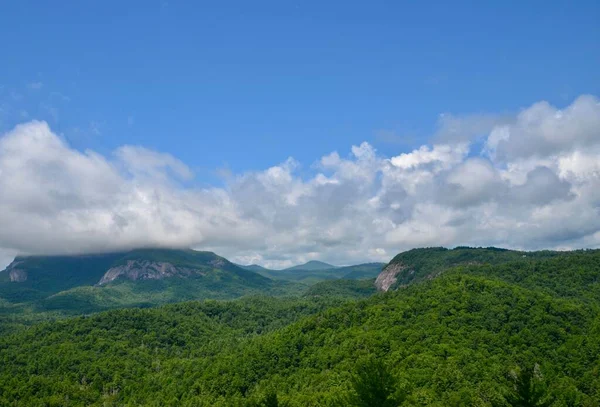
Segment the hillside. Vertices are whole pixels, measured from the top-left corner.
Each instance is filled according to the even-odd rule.
[[[300,406],[366,405],[354,403],[368,386],[390,406],[502,406],[535,404],[509,404],[529,371],[534,372],[530,384],[548,406],[597,406],[600,399],[600,251],[582,251],[529,256],[502,254],[498,257],[484,249],[472,249],[482,264],[451,260],[459,252],[448,251],[449,259],[434,256],[431,265],[444,264],[443,274],[419,260],[421,280],[413,279],[405,289],[378,293],[360,301],[329,300],[336,288],[341,297],[351,292],[369,294],[370,288],[357,281],[336,280],[314,285],[312,294],[300,299],[215,302],[194,302],[144,310],[115,310],[91,316],[44,324],[0,338],[0,405],[60,405],[67,398],[72,405],[102,405],[263,406],[276,398],[289,407]],[[373,380],[359,372],[371,372]]]
[[[278,280],[298,282],[305,284],[314,284],[323,281],[341,279],[352,280],[369,279],[377,277],[385,264],[383,263],[367,263],[355,265],[338,267],[323,268],[303,269],[303,264],[295,267],[281,270],[275,270],[267,269],[257,265],[241,266],[247,270],[251,270],[271,279]]]
[[[0,297],[4,303],[0,308],[0,317],[22,313],[57,312],[71,314],[88,313],[112,308],[127,307],[147,307],[166,303],[208,298],[229,299],[252,294],[281,294],[297,291],[292,285],[273,281],[256,273],[241,268],[214,253],[189,250],[143,249],[121,253],[87,256],[25,257],[18,258],[4,271],[0,273]],[[11,275],[16,274],[15,269],[22,276],[27,276],[19,281],[11,281]]]
[[[246,270],[247,270],[259,273],[264,272],[269,272],[274,270],[272,270],[268,269],[259,265],[253,264],[251,265],[237,265],[240,267]]]
[[[306,263],[290,267],[281,271],[290,271],[303,270],[310,271],[321,270],[334,269],[336,266],[323,262],[313,260]]]
[[[528,263],[532,261],[558,256],[560,252],[547,251],[529,252],[523,252],[491,247],[487,248],[481,248],[459,247],[452,249],[440,247],[414,249],[398,254],[386,265],[382,272],[377,278],[376,285],[379,290],[384,291],[428,279],[435,278],[450,268],[459,266],[488,265],[494,265],[512,262],[523,262]]]

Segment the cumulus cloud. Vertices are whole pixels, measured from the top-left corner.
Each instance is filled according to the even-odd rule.
[[[371,260],[386,261],[400,251],[419,246],[492,245],[526,249],[600,246],[600,105],[597,98],[584,95],[562,110],[541,101],[500,122],[487,118],[480,123],[471,116],[466,118],[465,133],[391,157],[383,157],[368,143],[350,147],[349,155],[332,152],[312,165],[312,176],[303,178],[298,175],[301,164],[292,158],[261,171],[230,175],[224,187],[196,188],[189,185],[194,175],[186,165],[173,156],[136,146],[123,146],[107,157],[92,151],[77,151],[55,134],[45,122],[34,121],[22,124],[0,137],[0,256],[17,253],[42,254],[98,252],[147,246],[186,247],[213,250],[241,263],[258,263],[273,267],[282,267],[315,258],[340,264]],[[472,142],[473,130],[486,128],[484,144]],[[462,131],[459,115],[451,123],[456,134]]]
[[[597,145],[600,137],[600,104],[594,96],[585,95],[580,97],[565,109],[558,109],[546,102],[539,102],[519,113],[514,123],[509,125],[496,127],[487,139],[486,148],[489,154],[498,160],[510,161],[534,157],[544,157],[571,152]]]

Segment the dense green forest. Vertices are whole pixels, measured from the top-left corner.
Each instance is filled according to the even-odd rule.
[[[272,270],[254,265],[241,267],[247,270],[253,271],[261,275],[271,279],[298,282],[306,284],[312,284],[323,281],[341,279],[368,279],[377,277],[385,264],[381,263],[368,263],[342,267],[334,267],[325,263],[320,263],[316,266],[309,263],[282,270]]]
[[[27,329],[17,329],[0,337],[0,404],[23,406],[143,405],[158,406],[494,406],[600,406],[600,251],[522,253],[460,248],[453,251],[430,249],[407,252],[402,261],[409,268],[438,275],[387,293],[374,293],[373,280],[354,281],[336,280],[315,284],[301,296],[283,298],[256,296],[233,301],[195,301],[148,309],[124,309],[39,324]]]
[[[38,256],[17,258],[6,271],[0,272],[0,332],[40,321],[127,307],[151,307],[163,304],[202,299],[232,299],[250,295],[286,296],[299,294],[308,287],[302,284],[284,281],[276,281],[244,269],[213,253],[188,250],[154,249],[140,249],[119,253],[78,256]],[[102,285],[98,284],[106,274],[118,267],[126,267],[129,262],[137,273],[148,271],[158,273],[163,264],[168,264],[174,275],[163,278],[140,278],[134,281],[123,275]],[[11,272],[17,270],[25,277],[24,281],[11,281]]]
[[[213,299],[233,299],[251,295],[265,295],[277,297],[302,295],[310,285],[324,281],[335,280],[355,280],[376,278],[384,264],[372,263],[343,267],[335,267],[325,263],[311,262],[283,270],[269,270],[256,266],[238,266],[213,253],[190,250],[158,249],[138,249],[125,252],[104,254],[75,256],[45,256],[17,257],[5,272],[0,271],[0,333],[9,330],[41,321],[128,307],[149,307],[192,300]],[[119,267],[127,267],[129,263],[137,264],[138,272],[143,268],[156,270],[166,263],[181,272],[168,278],[139,278],[134,281],[122,276],[104,284],[98,284],[109,271]],[[24,277],[23,281],[11,281],[11,272],[16,270]],[[348,290],[353,283],[342,282],[334,290]],[[371,284],[367,284],[369,294],[375,291]]]

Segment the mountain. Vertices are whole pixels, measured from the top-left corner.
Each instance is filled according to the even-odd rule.
[[[597,407],[600,399],[600,250],[525,253],[521,252],[460,248],[451,250],[429,249],[401,253],[393,264],[403,264],[403,272],[396,275],[407,287],[359,299],[328,302],[331,294],[348,297],[373,293],[372,283],[342,280],[328,281],[312,286],[312,293],[302,298],[247,298],[231,301],[197,301],[148,309],[113,310],[89,316],[41,324],[0,337],[0,405],[63,405],[67,399],[70,405],[219,405],[355,406],[362,405],[419,406],[497,406],[532,405]],[[519,396],[530,398],[523,403]]]
[[[357,280],[375,278],[380,272],[385,263],[366,263],[352,266],[338,267],[327,269],[311,270],[295,269],[290,271],[289,269],[281,270],[256,269],[257,273],[274,280],[293,281],[299,282],[305,284],[313,284],[322,281],[342,279]]]
[[[337,267],[330,264],[314,260],[309,261],[309,262],[291,267],[287,268],[281,271],[294,271],[298,270],[313,271],[320,270],[333,269]]]
[[[365,263],[356,265],[340,267],[336,268],[335,272],[342,277],[339,278],[344,279],[357,280],[360,279],[369,279],[376,278],[379,274],[386,263]]]
[[[258,273],[262,273],[267,272],[274,271],[261,266],[259,265],[253,264],[251,265],[237,265],[241,268]]]
[[[435,278],[447,270],[459,266],[468,266],[489,264],[493,265],[519,261],[526,262],[558,256],[561,252],[550,251],[524,252],[491,247],[484,248],[459,247],[452,249],[440,247],[422,248],[414,249],[400,253],[391,260],[377,277],[375,284],[379,291],[383,291],[429,279]]]
[[[121,257],[123,253],[74,256],[39,256],[17,257],[4,271],[0,271],[0,297],[10,302],[21,302],[38,300],[59,292],[79,286],[92,286],[99,282],[108,269]]]
[[[135,306],[152,306],[164,303],[206,298],[227,299],[250,294],[279,294],[294,290],[291,284],[273,281],[259,274],[241,268],[214,253],[189,250],[157,249],[140,249],[127,252],[85,256],[47,256],[19,257],[0,274],[0,299],[13,306],[27,304],[39,311],[58,311],[72,313],[84,313],[113,308]]]
[[[377,277],[385,264],[383,263],[368,263],[349,266],[335,267],[328,264],[329,268],[321,268],[328,263],[316,262],[309,262],[305,264],[281,270],[276,270],[268,269],[257,265],[243,266],[239,266],[245,269],[253,271],[271,279],[278,280],[299,282],[305,284],[312,284],[323,281],[342,279],[358,280],[363,279],[369,279]],[[309,269],[300,268],[308,265]]]
[[[190,250],[142,249],[129,252],[124,254],[117,259],[106,272],[97,284],[102,285],[107,284],[119,279],[127,279],[132,281],[143,280],[159,280],[164,278],[177,277],[183,278],[195,276],[209,277],[218,270],[224,275],[242,280],[251,286],[255,283],[266,283],[265,278],[261,278],[255,273],[242,269],[228,260],[213,253]]]

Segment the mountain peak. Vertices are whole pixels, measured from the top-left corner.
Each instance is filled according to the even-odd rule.
[[[284,271],[305,270],[320,270],[331,269],[336,268],[336,266],[323,262],[315,260],[311,260],[303,264],[291,267],[284,270]]]

